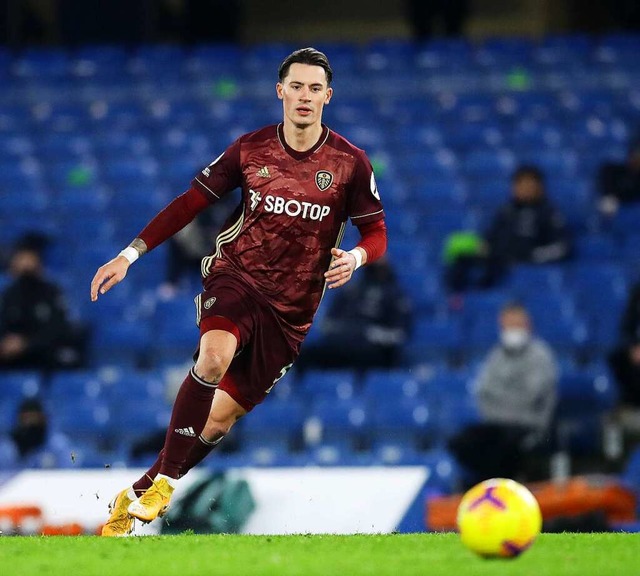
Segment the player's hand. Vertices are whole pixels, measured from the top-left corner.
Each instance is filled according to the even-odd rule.
[[[337,288],[344,285],[350,280],[356,268],[356,257],[348,252],[338,248],[332,248],[331,253],[333,257],[329,270],[324,275],[329,289]]]
[[[91,301],[95,302],[98,298],[98,293],[104,294],[125,277],[130,263],[124,256],[118,256],[99,268],[96,273],[91,283]]]

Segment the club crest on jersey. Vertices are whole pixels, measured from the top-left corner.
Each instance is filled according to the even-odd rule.
[[[321,170],[316,173],[315,178],[316,184],[321,191],[327,190],[331,185],[333,181],[333,174],[325,170]]]
[[[216,301],[216,297],[210,297],[204,302],[203,307],[208,310],[209,309],[211,308]]]

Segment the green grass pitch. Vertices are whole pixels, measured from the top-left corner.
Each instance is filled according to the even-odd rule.
[[[5,576],[126,576],[273,575],[336,576],[383,575],[476,576],[490,575],[547,576],[611,576],[640,574],[640,534],[543,534],[529,551],[514,560],[482,560],[463,548],[456,534],[371,535],[338,536],[330,535],[255,536],[235,535],[184,535],[112,539],[93,537],[0,537],[0,572]]]

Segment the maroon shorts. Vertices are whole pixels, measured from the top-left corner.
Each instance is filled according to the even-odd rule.
[[[265,300],[261,298],[242,281],[226,274],[218,274],[214,277],[208,279],[208,288],[195,298],[197,321],[201,334],[213,329],[222,329],[232,333],[238,338],[238,351],[217,388],[226,392],[248,412],[262,402],[279,379],[283,377],[293,364],[299,353],[299,343],[286,336],[275,313]]]

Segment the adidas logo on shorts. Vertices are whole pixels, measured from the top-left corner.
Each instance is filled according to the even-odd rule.
[[[178,428],[174,430],[174,432],[188,437],[195,437],[196,435],[194,430],[191,426],[186,428]]]

